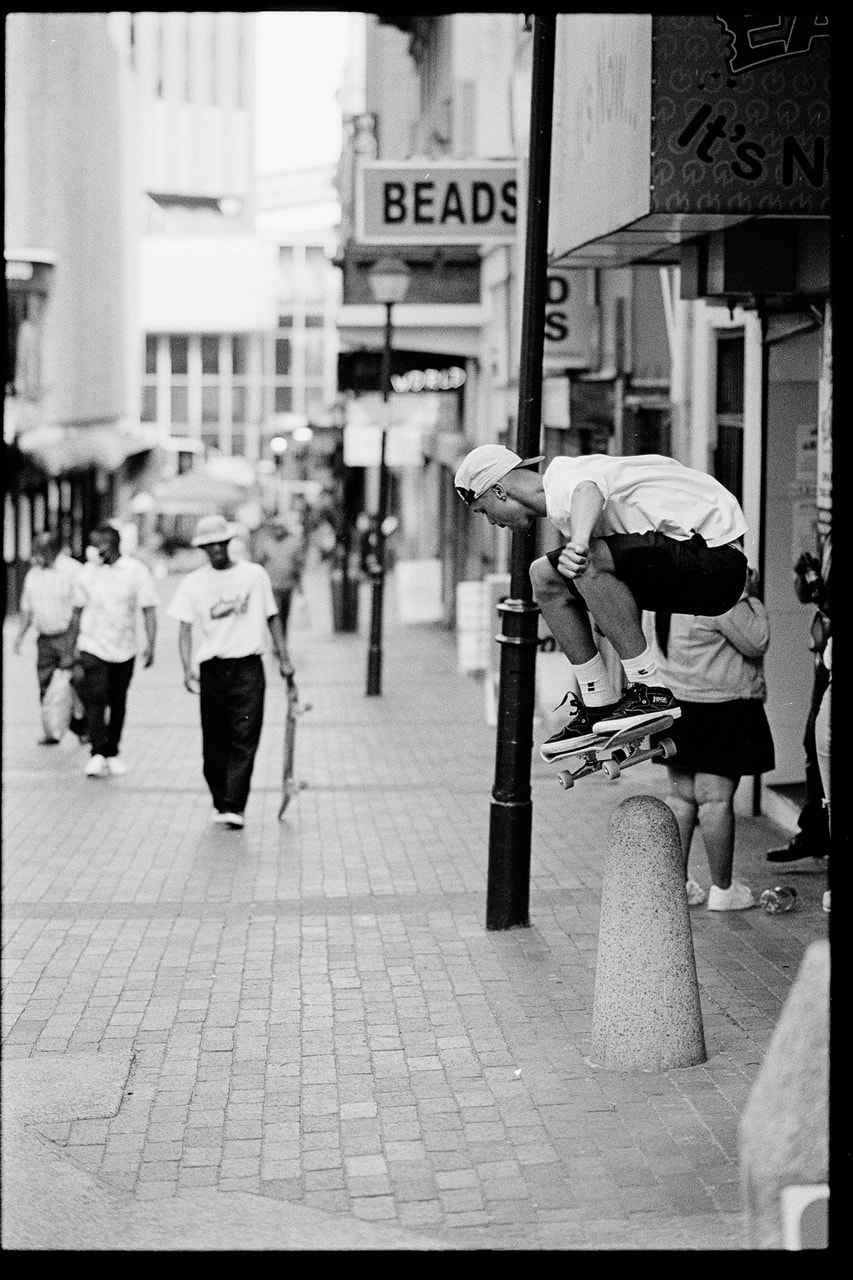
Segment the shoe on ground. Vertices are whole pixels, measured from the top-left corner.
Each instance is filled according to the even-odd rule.
[[[244,827],[244,819],[242,814],[227,812],[221,815],[221,821],[230,828],[236,829]]]
[[[823,893],[822,900],[822,911],[829,914],[831,909],[831,891],[828,890]]]
[[[85,775],[91,777],[101,777],[106,776],[106,760],[104,756],[97,754],[92,756],[85,767]]]
[[[593,730],[598,733],[611,733],[639,726],[663,715],[668,715],[675,719],[680,717],[681,709],[675,697],[670,690],[660,686],[653,686],[640,683],[632,683],[627,685],[622,698],[612,710],[600,709],[593,713]]]
[[[708,896],[704,888],[691,878],[688,878],[685,885],[687,899],[688,905],[692,906],[701,905],[706,901]]]
[[[714,911],[723,911],[742,910],[756,906],[756,899],[749,887],[739,882],[733,881],[729,889],[722,889],[715,885],[711,886],[708,894],[707,909]]]
[[[112,776],[122,776],[127,773],[128,767],[120,757],[116,756],[106,758],[106,770]]]
[[[567,696],[571,717],[568,723],[544,742],[540,749],[540,755],[543,760],[548,761],[558,758],[572,751],[580,749],[593,743],[600,735],[593,731],[591,716],[606,713],[611,709],[606,707],[591,710],[571,691]]]
[[[38,740],[38,745],[58,745],[60,741],[57,737],[45,736]]]
[[[223,812],[214,809],[211,820],[215,823],[224,825],[226,820],[229,815]]]
[[[797,835],[791,838],[787,844],[779,848],[772,849],[766,853],[766,861],[773,863],[786,863],[801,860],[808,858],[821,859],[827,857],[827,851],[810,845]]]

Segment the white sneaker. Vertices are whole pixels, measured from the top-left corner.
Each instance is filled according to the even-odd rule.
[[[706,900],[708,895],[701,885],[700,885],[691,878],[688,878],[685,885],[687,900],[689,906],[702,905]]]
[[[829,914],[831,910],[831,891],[828,890],[823,893],[822,900],[822,911]]]
[[[106,770],[112,776],[122,776],[127,773],[128,767],[119,756],[106,758]]]
[[[241,828],[245,825],[243,815],[228,812],[221,815],[220,820],[226,825],[233,828]]]
[[[224,824],[228,816],[226,813],[214,810],[211,819],[213,823]]]
[[[101,755],[97,754],[92,756],[85,767],[85,775],[91,777],[101,777],[105,776],[106,770],[106,759]]]
[[[715,885],[711,886],[708,894],[707,909],[718,911],[741,910],[756,906],[756,900],[750,888],[739,882],[733,881],[729,889],[722,889]]]

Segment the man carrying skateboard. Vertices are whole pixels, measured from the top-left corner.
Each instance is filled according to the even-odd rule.
[[[741,597],[748,564],[739,544],[748,526],[736,498],[713,477],[662,455],[614,456],[599,454],[555,458],[541,476],[533,469],[542,457],[525,459],[501,445],[482,445],[469,452],[456,472],[455,487],[462,501],[494,525],[526,533],[537,518],[547,518],[567,540],[563,546],[533,561],[530,570],[533,593],[558,645],[572,666],[582,697],[568,694],[573,713],[569,722],[541,746],[542,759],[551,760],[581,748],[603,734],[652,722],[663,714],[677,719],[681,712],[673,693],[662,685],[641,624],[641,610],[718,616]],[[595,644],[591,619],[616,650],[628,681],[621,697],[613,687],[603,658]]]
[[[203,771],[214,805],[212,820],[231,828],[241,828],[262,727],[266,684],[262,656],[270,633],[282,678],[292,682],[294,672],[268,573],[262,566],[247,560],[232,560],[228,544],[239,529],[220,516],[212,515],[199,519],[192,545],[203,549],[209,562],[191,573],[180,582],[167,613],[180,622],[179,649],[187,691],[200,694]],[[193,632],[197,633],[193,652]]]

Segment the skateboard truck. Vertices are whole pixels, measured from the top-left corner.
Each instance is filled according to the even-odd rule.
[[[600,734],[597,740],[556,759],[563,760],[569,757],[578,757],[582,763],[577,769],[563,768],[557,774],[558,783],[564,789],[572,788],[576,780],[595,772],[602,772],[609,781],[615,781],[620,777],[623,770],[650,759],[669,759],[677,753],[675,745],[671,738],[664,738],[652,746],[650,739],[668,730],[674,723],[673,716],[666,715],[648,723],[610,733]],[[643,742],[650,742],[644,749]]]

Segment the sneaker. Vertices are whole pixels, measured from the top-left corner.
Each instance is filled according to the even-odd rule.
[[[731,886],[727,889],[722,889],[715,885],[710,886],[707,904],[707,910],[718,911],[742,910],[756,906],[756,900],[751,890],[748,886],[733,880]]]
[[[692,906],[704,904],[708,896],[705,890],[696,882],[692,878],[688,878],[685,885],[687,899],[688,905]]]
[[[592,730],[591,714],[608,713],[608,707],[596,708],[592,713],[576,695],[570,692],[567,697],[572,717],[566,725],[546,740],[540,749],[541,758],[547,762],[595,742],[600,735]]]
[[[212,815],[211,819],[213,823],[224,824],[229,815],[223,812],[214,809]]]
[[[675,719],[680,717],[681,709],[671,691],[663,687],[634,683],[627,685],[622,698],[611,711],[596,710],[592,728],[598,733],[613,732],[643,724],[665,714]]]
[[[38,745],[58,745],[61,739],[49,736],[45,736],[38,740]]]
[[[805,859],[810,857],[816,859],[824,859],[828,851],[809,846],[800,835],[795,835],[785,846],[769,850],[766,855],[766,861],[773,863],[786,863]]]
[[[106,758],[99,754],[92,755],[85,768],[84,772],[86,776],[93,777],[103,777],[106,773]]]
[[[128,770],[128,766],[118,756],[106,758],[106,772],[112,776],[122,776],[126,774]]]
[[[828,890],[823,893],[822,900],[822,911],[829,914],[831,910],[831,891]]]
[[[244,825],[244,819],[242,814],[227,812],[221,815],[219,820],[231,828],[242,828]]]

